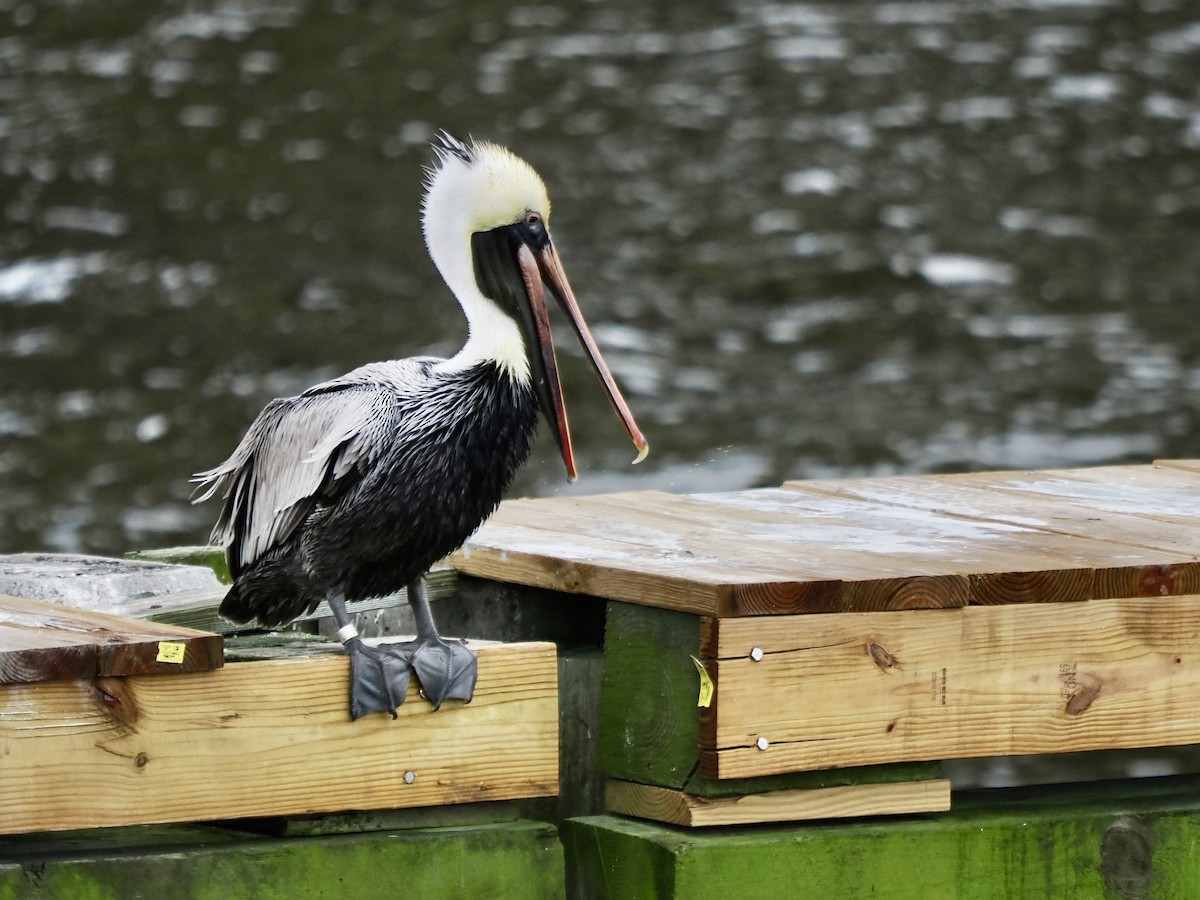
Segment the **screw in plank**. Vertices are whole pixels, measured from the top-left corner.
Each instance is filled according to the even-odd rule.
[[[769,743],[768,739],[764,736],[760,736],[756,741],[755,746],[761,751],[767,750]]]
[[[762,660],[764,656],[764,651],[759,647],[754,647],[750,652],[750,657],[753,661],[757,662]]]
[[[406,771],[404,775],[404,780],[406,784],[413,784],[416,777],[414,771]]]

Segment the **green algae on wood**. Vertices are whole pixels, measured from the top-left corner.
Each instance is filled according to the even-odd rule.
[[[637,900],[771,900],[782,897],[894,900],[1044,900],[1048,898],[1159,898],[1192,900],[1200,883],[1200,776],[1176,777],[957,794],[953,813],[826,824],[708,830],[688,830],[612,816],[577,818],[563,824],[563,837],[568,863],[582,896]]]
[[[202,566],[212,569],[222,583],[228,584],[232,581],[223,549],[218,546],[203,545],[199,546],[185,546],[134,551],[127,553],[126,557],[131,559],[176,564]]]
[[[399,896],[436,898],[469,897],[519,897],[534,900],[557,900],[565,895],[563,857],[555,827],[544,823],[521,821],[509,823],[293,838],[231,837],[214,828],[210,840],[190,830],[184,841],[116,847],[111,839],[93,846],[77,840],[61,852],[55,851],[55,838],[45,838],[37,851],[15,849],[0,841],[0,900],[120,900],[134,896],[218,900],[234,897],[253,897],[257,900],[305,900],[309,898]]]

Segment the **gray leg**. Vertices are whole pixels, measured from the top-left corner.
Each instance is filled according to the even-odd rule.
[[[422,575],[407,586],[408,599],[414,614],[418,638],[435,638],[439,637],[432,615],[425,579]]]
[[[471,701],[478,673],[476,655],[460,641],[446,641],[439,636],[431,612],[424,577],[420,577],[407,586],[409,601],[414,613],[418,635],[412,646],[412,666],[420,682],[424,696],[438,709],[446,699]]]
[[[345,607],[345,600],[340,594],[326,596],[339,630],[339,634],[351,662],[350,701],[350,714],[353,721],[368,713],[385,711],[397,718],[396,708],[405,701],[411,669],[410,654],[404,650],[389,648],[373,648],[366,646],[358,636]]]

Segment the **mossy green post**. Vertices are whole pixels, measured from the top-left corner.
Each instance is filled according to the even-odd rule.
[[[527,898],[531,900],[557,900],[565,896],[563,858],[556,830],[551,824],[526,821],[500,824],[417,829],[305,838],[242,837],[233,840],[224,830],[188,827],[184,837],[172,840],[168,829],[150,833],[151,839],[134,846],[114,846],[112,839],[42,837],[41,843],[0,841],[0,900],[125,900],[132,897],[158,897],[176,900],[227,900],[233,896],[266,900],[305,900],[309,898],[373,898],[393,896],[429,898]]]
[[[956,795],[954,812],[944,815],[777,827],[689,830],[611,816],[577,818],[563,824],[567,861],[581,895],[598,900],[774,900],[785,896],[813,900],[1033,900],[1193,900],[1200,895],[1200,777],[1177,777]]]

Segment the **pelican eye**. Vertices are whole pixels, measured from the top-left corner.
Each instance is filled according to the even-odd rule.
[[[533,211],[527,211],[522,219],[520,223],[521,228],[536,245],[539,246],[548,239],[546,231],[544,218],[540,213]]]

